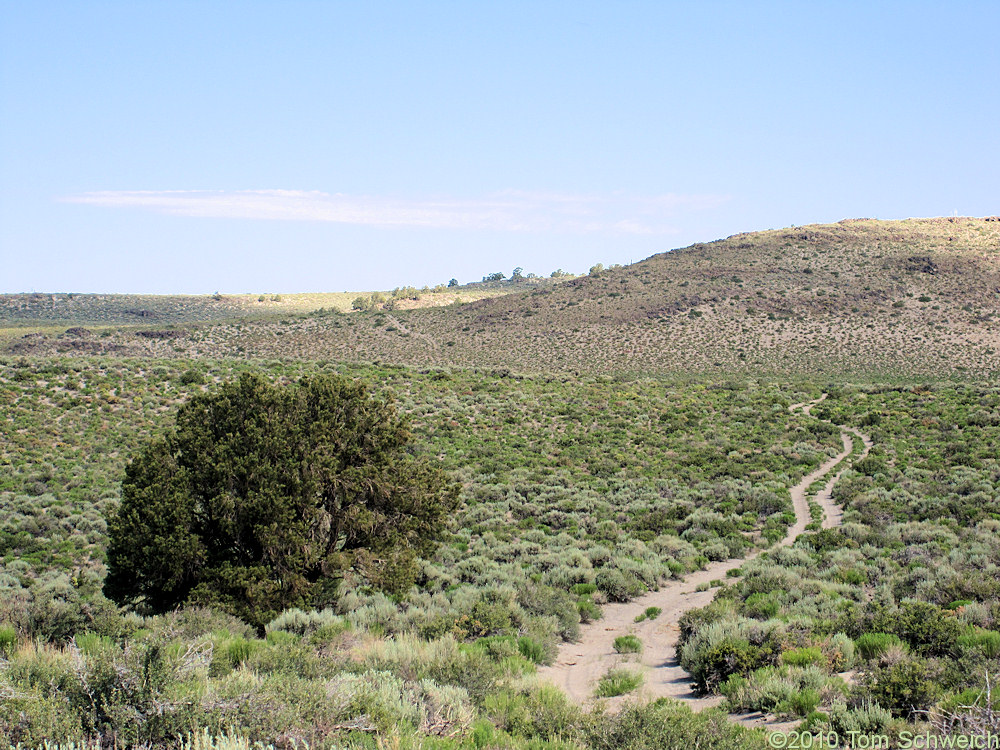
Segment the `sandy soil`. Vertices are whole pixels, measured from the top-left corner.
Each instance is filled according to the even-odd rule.
[[[841,525],[843,516],[843,509],[833,501],[832,493],[834,486],[850,464],[846,463],[815,496],[815,501],[822,507],[824,514],[822,528],[826,529]],[[858,461],[866,457],[873,446],[871,439],[866,435],[851,427],[842,426],[841,429],[846,431],[841,436],[845,446],[849,450],[853,448],[848,432],[863,440],[864,448],[855,460]]]
[[[609,669],[620,664],[641,665],[645,673],[645,684],[640,690],[627,696],[609,701],[610,705],[627,700],[646,700],[665,697],[681,700],[696,710],[720,704],[719,696],[704,697],[695,694],[690,677],[679,665],[675,649],[679,635],[678,620],[686,610],[707,605],[714,598],[715,590],[696,591],[699,585],[717,579],[725,579],[726,573],[760,554],[759,550],[748,558],[714,562],[705,569],[687,575],[683,581],[671,582],[630,602],[609,604],[603,608],[603,618],[582,627],[580,641],[563,645],[554,664],[539,670],[539,677],[560,687],[578,703],[592,701],[597,680]],[[853,446],[848,431],[860,437],[865,443],[865,454],[872,443],[867,437],[851,428],[843,427],[843,450],[804,478],[790,490],[796,519],[786,536],[773,547],[791,545],[810,521],[807,493],[809,486],[850,455]],[[825,512],[824,527],[840,524],[841,511],[832,501],[830,494],[839,473],[820,491],[820,500]],[[618,655],[613,648],[614,638],[632,633],[641,639],[644,649],[640,657]],[[737,718],[743,725],[781,727],[764,715],[747,715]],[[660,607],[663,611],[658,618],[635,624],[634,618],[650,606]],[[792,405],[791,410],[802,409],[805,413],[825,398],[826,393],[816,401]]]

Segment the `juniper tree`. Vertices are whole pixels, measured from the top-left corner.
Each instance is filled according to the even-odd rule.
[[[217,606],[259,626],[282,610],[294,606],[321,606],[330,602],[342,573],[353,567],[381,588],[397,591],[410,587],[416,575],[416,557],[431,553],[457,503],[457,489],[439,469],[411,454],[407,424],[389,397],[374,397],[364,385],[336,375],[306,377],[291,385],[274,385],[258,375],[248,374],[207,394],[199,394],[178,410],[176,425],[167,435],[146,445],[126,467],[121,503],[109,520],[108,576],[104,587],[108,597],[146,612],[162,612],[189,601]]]

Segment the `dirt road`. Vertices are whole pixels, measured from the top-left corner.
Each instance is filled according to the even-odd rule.
[[[559,686],[577,702],[583,703],[593,698],[596,682],[608,669],[620,663],[641,664],[645,672],[645,685],[627,698],[655,699],[664,696],[682,700],[696,710],[718,704],[720,697],[701,697],[695,694],[689,675],[680,667],[675,652],[679,634],[678,621],[687,609],[706,606],[714,597],[714,590],[697,591],[698,586],[716,579],[725,579],[726,573],[759,555],[759,551],[749,557],[711,563],[706,569],[689,574],[681,581],[671,582],[628,603],[617,603],[604,606],[602,619],[583,626],[579,642],[563,644],[554,664],[539,670],[540,678]],[[785,537],[772,548],[791,545],[811,521],[807,493],[810,486],[852,453],[853,444],[848,432],[863,440],[865,447],[859,458],[865,456],[872,445],[870,439],[853,428],[842,427],[843,450],[805,477],[790,490],[796,519]],[[839,525],[842,514],[841,509],[833,503],[831,493],[843,469],[816,496],[825,513],[823,527]],[[632,633],[642,641],[644,649],[640,659],[625,658],[613,650],[614,638]],[[663,611],[656,619],[635,623],[635,617],[654,605]],[[807,414],[828,395],[824,394],[814,401],[793,405],[790,410],[800,409]]]

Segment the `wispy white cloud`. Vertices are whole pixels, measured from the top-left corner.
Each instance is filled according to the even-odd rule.
[[[727,196],[670,194],[640,196],[621,193],[607,194],[564,194],[506,191],[479,198],[423,198],[417,199],[287,190],[257,190],[223,191],[180,190],[176,191],[111,191],[89,192],[62,198],[66,202],[113,208],[139,208],[171,215],[215,218],[330,222],[374,226],[548,232],[655,234],[674,234],[673,220],[685,214],[714,208],[727,200]]]

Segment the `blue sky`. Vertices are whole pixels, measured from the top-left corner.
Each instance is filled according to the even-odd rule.
[[[0,290],[167,293],[341,291],[476,280],[493,271],[584,271],[595,263],[628,263],[668,249],[739,232],[848,218],[1000,214],[1000,46],[996,42],[1000,3],[638,2],[189,2],[0,0]]]

